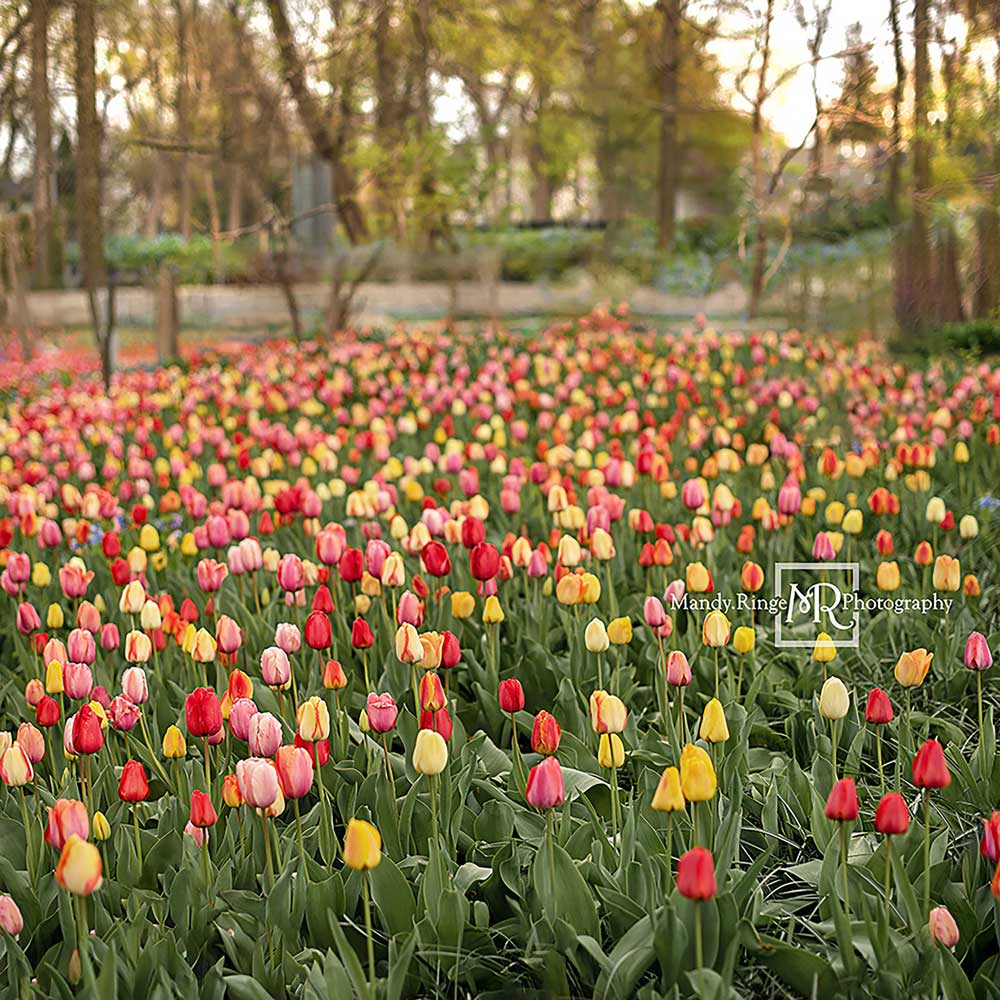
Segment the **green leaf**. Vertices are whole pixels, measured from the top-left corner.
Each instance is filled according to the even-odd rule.
[[[554,844],[550,855],[544,842],[537,852],[532,871],[533,885],[541,900],[544,909],[551,922],[561,918],[566,921],[580,934],[599,939],[599,926],[597,910],[591,891],[575,863],[561,846]]]

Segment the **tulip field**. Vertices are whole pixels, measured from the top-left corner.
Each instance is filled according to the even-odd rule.
[[[623,307],[533,332],[415,327],[199,354],[181,364],[119,373],[106,396],[96,372],[77,360],[69,371],[6,364],[0,382],[0,644],[0,997],[242,1000],[411,997],[1000,998],[1000,769],[994,653],[1000,643],[1000,367],[968,357],[904,362],[875,342],[694,327],[672,334],[634,325]]]

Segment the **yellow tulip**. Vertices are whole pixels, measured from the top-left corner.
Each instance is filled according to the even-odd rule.
[[[685,809],[686,803],[682,789],[680,773],[677,768],[672,766],[664,769],[651,803],[653,810],[660,812],[670,812],[681,811]]]
[[[381,859],[381,838],[377,829],[371,823],[353,818],[348,822],[343,849],[344,862],[349,867],[358,871],[366,871],[377,867]]]

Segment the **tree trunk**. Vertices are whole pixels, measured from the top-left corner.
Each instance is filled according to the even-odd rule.
[[[908,285],[897,298],[897,321],[905,334],[918,334],[925,330],[930,313],[929,302],[931,281],[929,203],[931,181],[930,148],[927,134],[930,81],[929,44],[930,21],[929,14],[929,0],[914,0],[914,118],[912,148],[913,175],[912,214],[905,265],[902,276]]]
[[[890,20],[892,28],[892,39],[895,69],[895,79],[892,95],[892,120],[890,144],[889,175],[887,190],[887,197],[890,224],[894,226],[898,224],[900,212],[899,208],[900,198],[902,155],[902,105],[904,96],[906,73],[902,43],[902,33],[899,16],[899,0],[890,0]]]
[[[771,54],[771,34],[774,12],[774,0],[767,0],[756,93],[751,118],[751,158],[755,231],[748,315],[752,319],[758,317],[765,284],[767,241],[765,223],[765,186],[763,152],[763,106],[767,98],[767,76]]]
[[[7,275],[7,284],[11,292],[12,305],[8,320],[17,333],[23,360],[30,360],[33,355],[31,333],[30,335],[31,322],[24,282],[21,242],[16,216],[12,214],[6,217],[3,233],[6,241],[0,242],[0,247],[6,244],[4,253]]]
[[[316,153],[330,164],[333,177],[333,196],[339,218],[350,241],[356,244],[368,239],[368,229],[363,210],[357,199],[357,181],[351,168],[344,162],[339,144],[335,141],[324,111],[308,87],[304,65],[295,45],[283,0],[267,0],[267,7],[278,47],[282,74],[289,87],[301,121],[309,136]]]
[[[676,223],[676,200],[680,167],[677,130],[677,110],[680,52],[681,0],[661,0],[662,24],[660,75],[660,124],[657,216],[658,230],[657,247],[662,250],[672,251],[674,246]]]
[[[190,156],[185,147],[191,140],[189,105],[189,85],[190,71],[189,58],[190,40],[189,36],[190,24],[183,0],[175,0],[176,33],[177,39],[177,71],[175,112],[176,116],[176,139],[180,147],[179,158],[179,179],[178,208],[180,233],[186,241],[191,235],[192,181],[190,166]]]
[[[34,0],[31,4],[32,32],[31,67],[31,101],[35,142],[34,147],[33,221],[34,237],[33,282],[36,289],[52,286],[51,259],[53,208],[51,110],[48,76],[48,42],[49,0]]]
[[[168,265],[162,263],[158,275],[156,313],[156,338],[158,358],[161,364],[179,358],[179,311],[175,277]]]
[[[973,295],[973,315],[978,318],[995,318],[1000,315],[1000,215],[994,203],[981,209],[976,218],[977,268],[977,280]]]

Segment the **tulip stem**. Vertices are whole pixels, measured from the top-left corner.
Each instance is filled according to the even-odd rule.
[[[430,802],[431,808],[433,849],[437,852],[439,845],[439,823],[438,819],[437,786],[437,775],[428,775]]]
[[[274,872],[271,851],[271,847],[270,834],[266,812],[262,814],[262,825],[265,844],[265,853],[268,878],[269,891],[273,890],[274,882]]]
[[[415,715],[419,725],[421,711],[419,686],[417,678],[415,663],[411,661],[411,682],[414,693],[414,705]]]
[[[30,830],[29,819],[23,785],[19,789],[21,810],[25,833],[25,848],[26,870],[30,884],[34,882],[33,868],[32,861],[32,845],[33,838]]]
[[[876,725],[875,730],[876,740],[877,760],[880,779],[880,788],[883,795],[885,792],[885,783],[880,732],[880,727]]]
[[[362,871],[362,893],[367,943],[367,952],[369,983],[370,990],[374,991],[375,981],[375,963],[371,911],[370,894],[368,882],[368,871]]]
[[[885,944],[888,945],[890,925],[890,904],[892,880],[892,862],[891,839],[888,834],[885,838],[886,852],[885,861],[884,894]]]
[[[701,911],[700,901],[695,901],[694,908],[695,912],[694,916],[695,920],[695,943],[696,965],[698,970],[699,996],[704,998],[703,950]]]
[[[666,860],[666,869],[665,898],[669,896],[673,888],[672,847],[673,821],[673,813],[668,811],[666,819],[666,848],[665,852]]]
[[[135,803],[132,810],[133,814],[134,838],[137,858],[139,863],[139,870],[141,871],[143,864],[138,813],[138,804]]]
[[[841,852],[841,861],[843,892],[845,910],[849,911],[850,906],[849,893],[848,870],[848,840],[847,829],[845,824],[842,820],[839,824],[840,828]]]
[[[611,784],[612,791],[611,796],[612,846],[613,848],[618,841],[619,819],[619,793],[617,772],[617,768],[612,762],[611,773],[612,777]]]
[[[366,694],[372,692],[372,689],[368,672],[367,655],[367,650],[364,650],[362,654],[363,662],[363,673],[364,677]]]
[[[838,720],[834,719],[831,722],[832,759],[832,764],[834,780],[836,783],[837,777],[837,760],[838,738]]]
[[[983,710],[982,683],[982,670],[976,669],[977,689],[978,716],[979,736],[979,748],[981,752],[983,748],[984,717]]]
[[[924,886],[924,911],[929,914],[930,908],[930,821],[931,817],[930,810],[930,788],[924,788],[924,797],[925,828],[924,833],[924,865],[925,869]]]
[[[719,682],[719,651],[717,645],[714,649],[714,663],[715,685],[715,696],[717,700],[719,697],[719,691],[720,687]]]
[[[387,776],[391,787],[392,801],[394,812],[398,822],[398,809],[394,776],[391,767],[386,735],[383,731],[382,736],[382,742]]]

